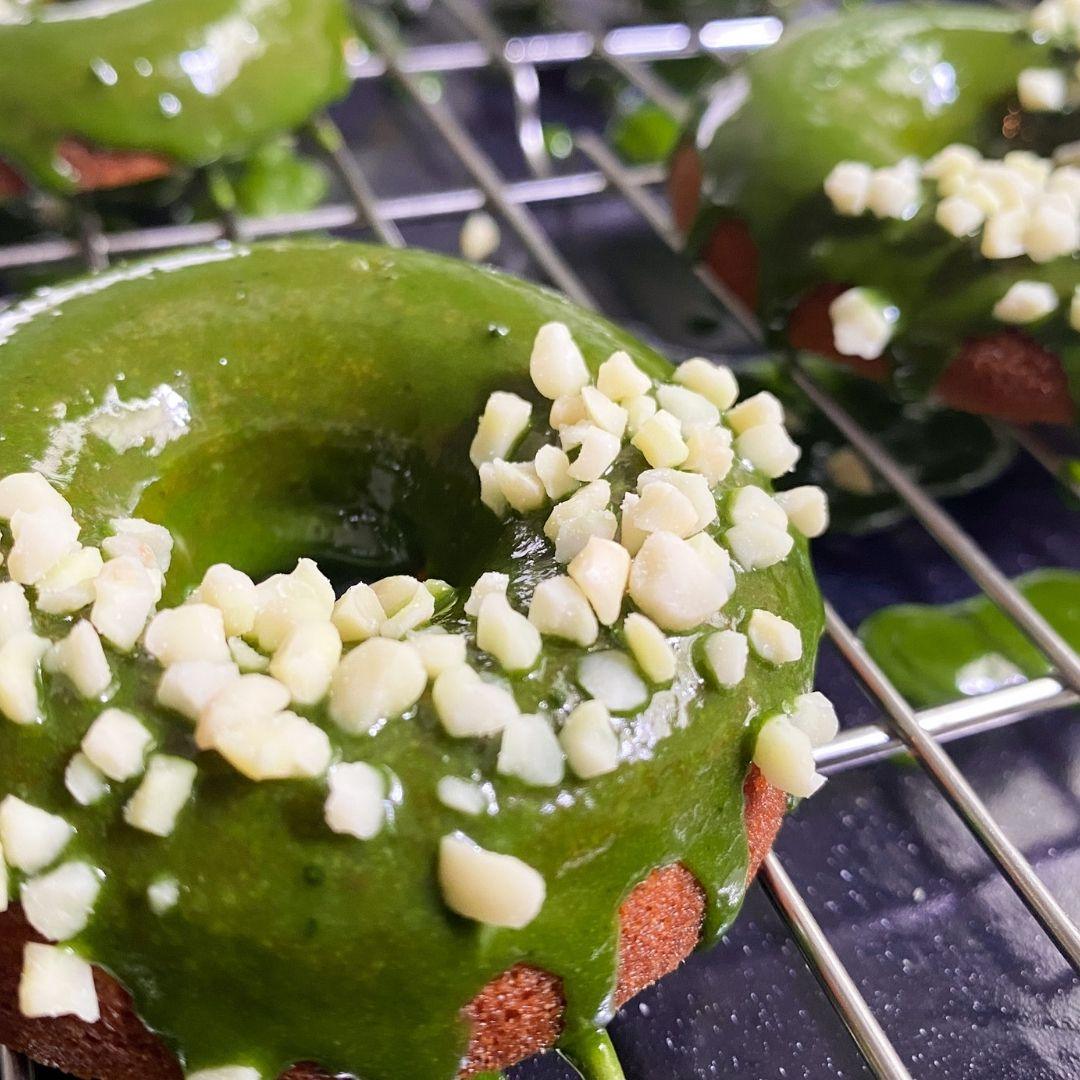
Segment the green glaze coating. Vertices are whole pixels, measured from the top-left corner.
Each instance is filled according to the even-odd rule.
[[[994,688],[998,684],[1050,675],[1053,669],[1044,656],[986,596],[981,595],[949,605],[899,605],[874,613],[858,630],[869,652],[904,695],[915,707],[931,707]],[[1074,649],[1080,647],[1080,571],[1060,569],[1034,571],[1015,580],[1020,591]]]
[[[414,711],[365,736],[344,735],[319,708],[301,710],[326,729],[340,759],[367,759],[392,773],[399,796],[389,827],[368,843],[330,833],[322,818],[322,781],[249,782],[212,754],[199,754],[195,796],[167,841],[139,834],[121,822],[122,789],[88,810],[75,807],[61,784],[62,769],[97,709],[50,682],[45,723],[28,728],[0,722],[0,788],[63,813],[79,830],[73,845],[107,875],[97,910],[78,946],[129,986],[141,1014],[193,1067],[250,1061],[267,1075],[302,1058],[370,1080],[451,1080],[466,1042],[459,1011],[489,979],[523,959],[561,976],[567,1000],[567,1047],[611,1017],[619,902],[653,869],[682,859],[707,891],[707,944],[731,922],[744,896],[747,861],[742,789],[757,726],[809,686],[823,612],[802,539],[786,562],[744,575],[723,616],[742,627],[755,606],[781,613],[803,631],[805,658],[777,669],[751,658],[744,683],[729,692],[707,687],[690,660],[695,634],[683,637],[674,697],[654,698],[649,714],[623,718],[637,750],[614,774],[549,790],[497,780],[498,813],[468,819],[437,802],[434,785],[443,774],[492,776],[495,745],[445,736],[426,694]],[[212,563],[226,560],[260,578],[309,554],[336,575],[338,588],[403,567],[443,578],[461,589],[436,615],[442,626],[463,627],[462,601],[481,570],[507,569],[514,599],[556,568],[540,515],[501,523],[481,505],[467,447],[489,391],[514,389],[537,404],[522,453],[548,433],[545,408],[528,381],[528,359],[538,326],[557,319],[568,324],[593,371],[614,349],[623,349],[656,378],[670,374],[668,362],[618,329],[544,289],[428,254],[342,244],[213,249],[158,259],[42,294],[0,318],[0,400],[5,401],[0,475],[46,460],[93,543],[116,514],[135,513],[169,527],[177,541],[165,600],[177,603]],[[434,874],[438,838],[458,828],[493,850],[519,855],[545,875],[549,896],[538,918],[521,931],[486,928],[447,913]],[[138,448],[119,454],[90,433],[77,448],[87,418],[115,385],[127,402],[165,384],[187,405],[187,431],[154,453]],[[141,658],[112,657],[120,685],[112,703],[138,712],[169,752],[194,755],[190,726],[152,704],[156,670]],[[522,710],[566,708],[584,697],[572,676],[582,649],[547,640],[537,669],[510,680]],[[181,885],[180,905],[163,917],[150,913],[144,890],[159,875],[174,875]],[[644,463],[628,446],[610,477],[616,493],[633,484]],[[758,481],[737,464],[724,486]],[[604,631],[595,648],[610,647],[617,631]],[[491,662],[470,647],[475,666]]]
[[[318,108],[343,94],[347,86],[346,55],[355,38],[344,0],[71,0],[65,3],[36,2],[0,6],[0,157],[37,185],[63,193],[75,186],[55,153],[58,142],[73,137],[95,147],[157,153],[189,167],[246,155],[275,135],[298,127]]]
[[[889,349],[898,386],[915,396],[931,388],[965,338],[1004,329],[992,315],[993,305],[1017,279],[1052,283],[1064,303],[1058,314],[1026,330],[1062,358],[1075,398],[1080,399],[1080,335],[1067,324],[1068,303],[1080,278],[1080,259],[1073,255],[1039,265],[1025,257],[990,262],[979,255],[977,238],[955,239],[934,221],[935,198],[926,197],[920,210],[908,221],[839,216],[821,188],[827,175],[840,160],[857,160],[882,168],[910,156],[927,159],[951,143],[968,143],[995,159],[1011,149],[1032,149],[1044,155],[1079,136],[1078,113],[1024,120],[1009,127],[1011,139],[1002,137],[1005,114],[1016,116],[1016,82],[1022,69],[1068,62],[1027,34],[1023,15],[982,6],[889,4],[808,21],[789,30],[779,44],[753,56],[712,95],[693,131],[704,169],[702,208],[690,244],[704,243],[717,219],[734,216],[746,221],[761,253],[759,309],[770,332],[781,341],[792,309],[810,289],[825,282],[875,288],[900,309],[899,328]]]

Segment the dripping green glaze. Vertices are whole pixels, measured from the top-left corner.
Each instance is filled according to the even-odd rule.
[[[982,690],[964,685],[963,670],[980,661],[1001,659],[1014,668],[1010,682],[1050,675],[1053,669],[1043,655],[984,594],[949,605],[899,605],[874,613],[858,630],[869,652],[910,702],[917,707],[929,707],[954,701]],[[1066,569],[1042,569],[1020,576],[1015,582],[1020,591],[1073,648],[1080,648],[1080,572]]]
[[[470,819],[439,804],[434,787],[443,774],[492,776],[496,746],[444,736],[426,694],[415,711],[362,738],[341,733],[318,707],[305,712],[326,728],[339,756],[385,767],[399,793],[390,824],[367,844],[330,833],[322,818],[322,782],[249,783],[213,754],[200,754],[195,796],[168,840],[150,839],[121,823],[127,785],[93,808],[78,809],[62,788],[62,768],[97,710],[49,681],[46,722],[34,728],[0,723],[0,788],[64,814],[78,829],[72,848],[103,868],[106,880],[94,918],[77,945],[130,988],[140,1014],[194,1067],[246,1061],[270,1077],[292,1061],[309,1060],[371,1080],[451,1080],[466,1043],[459,1011],[489,979],[521,960],[559,975],[567,998],[566,1039],[570,1046],[610,1018],[620,901],[654,868],[682,860],[708,894],[705,943],[714,942],[742,903],[747,863],[742,787],[757,725],[809,686],[823,613],[803,540],[773,569],[744,574],[724,616],[741,627],[755,606],[781,612],[803,630],[804,660],[775,670],[751,658],[746,681],[730,692],[707,688],[690,661],[692,635],[686,639],[676,687],[682,707],[625,720],[635,736],[635,758],[607,777],[540,790],[498,778],[498,813]],[[213,249],[158,259],[50,292],[0,317],[0,399],[5,402],[0,474],[46,458],[93,542],[116,514],[137,513],[171,528],[177,543],[166,600],[178,602],[212,562],[227,560],[259,577],[311,554],[331,569],[339,587],[395,569],[420,569],[462,588],[437,618],[447,627],[464,625],[460,598],[482,570],[506,568],[518,596],[554,567],[540,516],[501,524],[480,505],[466,447],[489,391],[508,388],[533,399],[538,441],[547,411],[527,381],[528,359],[537,327],[553,318],[568,323],[592,368],[621,348],[657,378],[671,373],[666,361],[605,321],[538,287],[431,255],[360,246],[312,244]],[[520,855],[544,874],[549,896],[538,918],[521,932],[487,928],[449,915],[433,875],[438,838],[457,828],[488,848]],[[145,397],[166,383],[190,409],[189,430],[155,455],[137,449],[118,454],[91,434],[76,454],[60,455],[111,385],[127,400]],[[190,727],[153,706],[154,669],[141,659],[112,657],[119,684],[113,703],[137,711],[168,751],[193,756]],[[572,671],[582,649],[548,642],[537,670],[511,680],[521,706],[556,711],[581,699]],[[144,890],[165,874],[180,881],[181,902],[164,917],[150,913]],[[611,477],[616,492],[632,484],[644,463],[625,454]],[[753,480],[737,466],[724,487]]]
[[[355,37],[343,0],[75,0],[64,3],[39,3],[0,7],[0,156],[37,185],[60,192],[72,191],[76,183],[56,154],[57,143],[69,137],[106,149],[155,152],[189,167],[247,155],[276,134],[297,128],[317,109],[341,95],[347,87],[346,59]]]
[[[788,31],[779,45],[755,55],[715,93],[691,129],[704,169],[702,208],[691,236],[692,247],[705,241],[719,218],[734,216],[746,221],[761,253],[759,305],[768,330],[781,341],[792,307],[814,286],[827,283],[869,286],[900,308],[900,325],[890,348],[897,386],[914,397],[927,393],[965,338],[1003,329],[992,315],[993,305],[1017,279],[1052,283],[1064,303],[1057,314],[1025,330],[1062,358],[1075,398],[1080,399],[1080,338],[1068,325],[1068,304],[1080,276],[1076,256],[1039,265],[1026,258],[988,262],[979,255],[976,239],[956,239],[935,223],[932,198],[908,221],[838,216],[821,187],[836,163],[852,159],[884,167],[911,155],[926,159],[952,142],[972,143],[990,158],[1021,147],[1044,154],[1080,136],[1080,112],[1049,118],[1020,117],[1015,100],[1016,77],[1023,68],[1067,62],[1047,45],[1036,44],[1026,33],[1023,15],[978,6],[890,4],[809,21]],[[1015,123],[1003,137],[1003,119],[1009,112]]]

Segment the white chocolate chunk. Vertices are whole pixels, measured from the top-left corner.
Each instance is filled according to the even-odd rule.
[[[653,482],[643,488],[638,499],[624,513],[624,525],[639,533],[648,534],[660,531],[668,532],[684,539],[697,531],[698,515],[693,504],[679,489],[666,482]]]
[[[471,212],[464,220],[459,236],[459,248],[463,257],[471,262],[480,263],[485,262],[496,252],[501,242],[501,232],[497,221],[491,214],[479,210]]]
[[[648,688],[638,673],[630,657],[617,650],[607,650],[588,654],[580,658],[577,668],[577,681],[590,696],[600,702],[610,711],[619,713],[632,711],[644,705],[649,697]]]
[[[1053,286],[1048,283],[1033,281],[1019,281],[1012,284],[1002,298],[998,300],[993,309],[994,317],[1009,324],[1025,325],[1037,321],[1053,313],[1059,307],[1059,299]]]
[[[629,584],[630,595],[635,604],[662,629],[673,631],[692,629],[714,617],[728,600],[730,593],[723,581],[688,542],[669,533],[657,532],[648,536],[633,561]]]
[[[720,411],[716,405],[703,395],[685,386],[676,384],[665,384],[658,387],[656,393],[660,408],[678,419],[684,434],[697,429],[715,427],[719,422]]]
[[[110,779],[120,782],[128,780],[142,772],[144,755],[153,740],[152,735],[136,716],[121,709],[111,708],[101,713],[86,732],[81,744],[81,749],[88,759]]]
[[[571,769],[579,778],[588,779],[607,774],[615,770],[619,763],[619,741],[605,706],[600,701],[589,701],[581,704],[570,713],[559,734],[559,740]]]
[[[502,731],[496,769],[500,775],[512,776],[531,786],[548,787],[560,784],[564,775],[565,757],[560,743],[547,719],[540,715],[525,714],[511,718]]]
[[[332,750],[326,733],[313,723],[289,711],[283,711],[268,717],[244,717],[214,730],[212,747],[239,772],[254,781],[314,778],[326,772],[332,758]]]
[[[690,432],[687,438],[688,455],[682,466],[685,470],[702,475],[710,488],[715,487],[727,476],[734,461],[734,453],[731,446],[731,434],[729,430],[718,426],[710,429],[698,429]]]
[[[792,525],[805,537],[814,538],[823,534],[829,526],[829,510],[826,494],[819,486],[805,485],[775,494],[774,498]]]
[[[525,616],[511,608],[505,596],[490,595],[482,602],[477,620],[476,635],[477,648],[494,656],[506,671],[523,671],[531,669],[535,665],[541,649],[540,633]]]
[[[665,483],[674,487],[689,500],[693,507],[696,516],[692,532],[699,532],[717,518],[716,502],[707,480],[702,476],[671,469],[652,469],[643,471],[638,478],[638,491],[644,497],[649,486],[658,483]]]
[[[195,722],[217,694],[227,685],[240,677],[240,670],[234,662],[195,660],[178,662],[169,666],[162,675],[157,688],[156,699],[159,704],[180,714]]]
[[[371,587],[364,583],[357,583],[349,588],[335,603],[332,613],[332,622],[343,642],[351,643],[364,641],[378,634],[381,626],[386,620],[386,614],[377,596]]]
[[[223,616],[225,632],[228,637],[242,636],[251,632],[254,627],[258,601],[256,586],[248,575],[224,563],[210,566],[205,573],[200,584],[190,597],[194,603],[210,605],[220,610]]]
[[[91,622],[103,638],[121,652],[129,652],[141,635],[160,594],[158,582],[141,562],[129,555],[107,561],[94,582],[95,598],[90,617]]]
[[[285,709],[289,702],[289,691],[285,686],[270,676],[259,674],[249,674],[227,682],[210,700],[199,716],[196,729],[196,744],[201,749],[212,749],[215,743],[216,733],[235,723],[246,721],[250,718],[261,719],[268,718]]]
[[[470,459],[477,468],[483,463],[506,458],[527,428],[531,417],[532,407],[526,400],[515,394],[496,390],[490,396],[478,423],[478,428],[470,447]]]
[[[782,424],[784,420],[783,406],[777,397],[768,391],[760,391],[736,405],[727,412],[725,419],[737,436],[751,428],[766,424]]]
[[[809,738],[812,746],[816,747],[826,744],[836,736],[839,729],[838,719],[833,705],[825,695],[817,691],[798,695],[789,714],[790,721]]]
[[[439,850],[438,879],[446,905],[459,915],[487,925],[520,929],[532,922],[542,909],[546,896],[546,887],[543,877],[534,869],[518,858],[485,850],[462,833],[458,832],[442,837]]]
[[[93,979],[93,969],[88,962],[74,953],[58,947],[29,941],[24,948],[23,967],[19,987],[19,1009],[22,1015],[29,1018],[50,1018],[72,1015],[87,1023],[96,1023],[100,1018],[100,1007]]]
[[[68,679],[83,698],[90,699],[102,697],[112,684],[112,673],[98,634],[91,623],[86,620],[79,620],[66,637],[52,646],[44,657],[44,666],[47,671],[62,675]]]
[[[608,432],[621,440],[627,426],[628,418],[626,411],[595,387],[587,386],[580,391],[588,420],[593,424]]]
[[[385,818],[386,781],[382,772],[367,762],[340,763],[331,768],[328,775],[328,794],[324,807],[325,822],[333,832],[352,836],[362,840],[372,839],[381,831]]]
[[[728,513],[733,524],[738,525],[759,522],[785,531],[789,522],[787,516],[780,504],[761,488],[751,485],[736,489],[731,495],[728,504]]]
[[[78,804],[85,806],[93,805],[106,795],[110,789],[104,774],[80,751],[73,755],[65,769],[64,780],[65,787]]]
[[[725,532],[725,539],[739,565],[746,571],[768,568],[784,560],[792,549],[794,542],[786,528],[781,529],[760,520],[737,524]]]
[[[441,627],[433,627],[409,636],[408,641],[417,651],[428,675],[429,679],[435,679],[446,670],[466,663],[467,647],[466,635],[446,633]]]
[[[1034,262],[1041,264],[1075,253],[1080,246],[1080,220],[1075,206],[1068,197],[1051,195],[1042,197],[1032,209],[1025,228],[1023,239],[1026,252]]]
[[[21,584],[32,585],[44,578],[61,560],[79,550],[79,527],[68,511],[42,510],[31,512],[19,510],[15,513],[10,522],[14,542],[7,561],[8,569],[11,579]]]
[[[680,422],[675,416],[665,410],[661,409],[640,425],[631,440],[632,445],[642,453],[650,465],[655,468],[666,468],[681,465],[689,456],[689,449],[683,438]]]
[[[653,621],[640,613],[635,612],[628,615],[624,622],[623,627],[627,643],[637,664],[652,682],[662,684],[670,682],[674,678],[676,667],[676,659],[674,651],[666,637]]]
[[[104,565],[101,553],[97,548],[84,546],[61,559],[36,585],[36,606],[40,611],[50,614],[69,614],[80,610],[93,603],[95,596],[95,581]]]
[[[652,389],[652,380],[645,372],[641,370],[625,351],[617,351],[601,364],[597,378],[597,389],[611,400],[620,403],[647,393]]]
[[[144,647],[164,668],[185,661],[202,660],[223,663],[229,662],[230,654],[226,638],[223,614],[219,608],[203,603],[189,603],[176,608],[161,611],[151,620],[144,637]]]
[[[38,722],[41,718],[38,690],[38,680],[40,664],[50,646],[47,640],[28,632],[17,633],[0,647],[0,712],[16,724],[30,724]]]
[[[752,613],[749,622],[747,632],[750,644],[756,654],[770,664],[777,665],[800,660],[803,651],[801,635],[797,627],[788,621],[772,613],[762,609],[755,609]]]
[[[587,512],[570,520],[560,529],[555,547],[555,559],[561,564],[567,564],[581,552],[592,538],[613,539],[619,525],[612,511],[605,510]]]
[[[873,171],[872,167],[864,162],[852,161],[841,161],[834,166],[824,181],[824,191],[837,213],[846,216],[859,216],[866,211]]]
[[[629,578],[631,559],[625,548],[609,539],[592,537],[582,551],[569,563],[568,573],[587,598],[600,622],[610,627],[619,617]]]
[[[834,345],[840,354],[875,360],[882,355],[895,334],[899,313],[897,307],[870,290],[861,288],[847,289],[829,304],[829,314],[832,324]]]
[[[453,737],[483,737],[499,733],[509,721],[518,715],[519,711],[512,694],[503,687],[483,681],[472,668],[463,665],[448,670],[439,675],[433,686],[433,703],[444,729]]]
[[[770,479],[775,479],[793,469],[801,455],[801,450],[791,439],[784,427],[778,424],[763,424],[746,431],[737,437],[734,451]]]
[[[32,632],[33,626],[29,603],[22,586],[13,580],[0,583],[0,646],[19,634]]]
[[[21,472],[7,475],[0,480],[0,520],[9,521],[20,511],[34,513],[43,511],[71,515],[71,507],[67,501],[49,482],[44,476],[36,472]]]
[[[269,666],[269,658],[265,656],[239,637],[228,638],[228,645],[233,661],[242,673],[254,673],[265,672]]]
[[[503,498],[509,506],[519,514],[526,514],[541,508],[546,501],[547,493],[533,462],[508,462],[498,458],[492,464],[496,483]]]
[[[727,410],[736,402],[738,395],[738,383],[731,369],[723,365],[714,364],[703,358],[698,357],[686,360],[677,367],[674,378],[678,384],[704,397],[721,411]]]
[[[1030,112],[1062,112],[1068,102],[1068,83],[1064,72],[1055,68],[1027,68],[1020,72],[1017,82],[1018,95],[1022,108]]]
[[[606,510],[611,499],[611,489],[608,481],[599,480],[588,484],[554,507],[544,526],[545,535],[552,541],[557,540],[561,529],[572,519],[594,511]]]
[[[173,541],[171,533],[163,526],[138,518],[112,519],[110,523],[114,535],[102,541],[102,548],[108,557],[113,558],[132,554],[141,546],[148,548],[153,558],[155,565],[163,576],[167,572],[171,564]]]
[[[548,497],[554,501],[563,499],[577,489],[578,483],[569,473],[570,461],[565,451],[553,445],[545,445],[538,450],[534,458],[533,467]]]
[[[155,915],[162,916],[177,906],[180,898],[180,889],[179,882],[173,877],[163,877],[152,882],[147,888],[146,893],[148,906]]]
[[[297,704],[311,706],[321,701],[328,691],[333,674],[341,657],[342,643],[337,630],[331,622],[302,624],[292,629],[272,658],[268,672],[289,689],[292,701]]]
[[[276,574],[256,586],[257,608],[253,629],[259,647],[262,651],[272,653],[278,648],[293,627],[304,622],[330,621],[335,603],[335,595],[332,585],[311,559],[300,559],[291,574]]]
[[[709,635],[704,644],[705,657],[711,672],[717,683],[724,688],[734,688],[744,679],[748,658],[749,646],[746,636],[734,630],[721,630]]]
[[[449,775],[441,777],[436,786],[437,797],[442,804],[450,809],[472,816],[480,815],[488,809],[489,801],[482,786],[459,777]]]
[[[562,638],[586,647],[594,643],[599,633],[597,619],[587,597],[570,577],[559,575],[545,580],[537,584],[530,605],[528,616],[529,622],[543,635]]]
[[[410,644],[385,638],[374,638],[360,644],[344,657],[335,672],[330,689],[329,706],[330,717],[344,730],[357,735],[366,732],[381,721],[401,715],[415,705],[424,691],[428,676],[418,653]]]
[[[480,483],[480,502],[487,507],[499,518],[506,516],[509,507],[498,483],[493,462],[483,462],[478,468],[478,475]]]
[[[940,202],[935,210],[935,221],[954,237],[960,238],[975,235],[981,228],[985,220],[985,211],[979,204],[960,194],[949,196]]]
[[[0,803],[0,846],[9,865],[28,874],[34,874],[54,862],[74,834],[73,826],[60,817],[9,794]]]
[[[1015,258],[1025,253],[1024,236],[1028,222],[1028,213],[1023,209],[1012,209],[990,215],[984,227],[980,249],[983,256],[993,260]]]
[[[576,425],[586,420],[587,416],[584,401],[580,393],[577,393],[556,398],[553,402],[549,411],[549,423],[552,428],[558,430],[564,427]]]
[[[469,597],[464,606],[465,613],[472,617],[478,617],[483,600],[490,595],[501,595],[505,598],[509,584],[509,576],[505,573],[490,571],[482,574],[472,588]]]
[[[598,427],[590,425],[584,434],[578,455],[569,468],[568,473],[573,479],[586,483],[598,480],[607,472],[618,456],[621,449],[621,442],[620,438]]]
[[[589,372],[581,353],[566,325],[559,322],[551,322],[540,327],[535,338],[530,358],[530,376],[539,393],[551,400],[576,393],[590,382]]]
[[[637,397],[629,399],[624,404],[628,418],[628,424],[627,431],[631,437],[638,433],[645,422],[655,415],[658,410],[657,400],[650,394],[644,394]]]
[[[753,760],[769,783],[792,795],[799,797],[807,797],[815,793],[825,781],[816,771],[811,744],[806,734],[793,725],[787,717],[780,715],[768,719],[759,731],[754,750]]]
[[[25,881],[20,889],[20,901],[27,921],[45,939],[51,941],[66,941],[78,935],[88,923],[100,890],[102,879],[101,873],[89,864],[81,861],[70,861],[49,872]]]

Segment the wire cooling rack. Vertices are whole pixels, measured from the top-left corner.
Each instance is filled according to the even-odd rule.
[[[367,48],[356,62],[353,98],[376,86],[437,136],[435,151],[464,182],[413,193],[381,194],[377,164],[370,163],[328,114],[318,119],[319,145],[338,176],[338,198],[304,213],[255,218],[232,214],[189,223],[106,232],[89,203],[76,205],[72,235],[44,235],[0,248],[0,272],[63,268],[75,262],[97,271],[116,258],[223,240],[251,240],[333,230],[368,232],[389,245],[402,245],[410,225],[457,222],[465,213],[486,209],[495,215],[529,259],[523,269],[552,283],[584,306],[601,307],[572,261],[540,221],[544,206],[572,207],[604,194],[646,225],[656,245],[677,251],[680,245],[667,208],[655,190],[664,177],[660,165],[626,165],[592,124],[574,131],[573,152],[565,161],[552,159],[543,130],[543,81],[580,70],[603,71],[679,119],[687,115],[687,101],[658,73],[657,64],[671,59],[711,58],[719,74],[732,56],[775,42],[783,29],[774,17],[715,19],[696,26],[679,22],[602,24],[610,4],[553,3],[542,32],[508,36],[489,10],[474,0],[434,0],[401,31],[368,4],[357,9]],[[1080,973],[1080,931],[942,745],[1075,706],[1080,702],[1080,658],[1016,589],[990,556],[945,508],[910,479],[897,461],[800,367],[793,376],[809,400],[829,419],[877,476],[896,493],[927,533],[1048,659],[1055,674],[927,710],[914,711],[867,653],[846,621],[827,603],[827,632],[838,653],[874,703],[875,721],[846,729],[816,754],[825,773],[863,768],[905,749],[938,790],[1061,955],[1069,982]],[[871,1074],[892,1079],[937,1074],[914,1068],[925,1059],[916,1047],[895,1045],[814,914],[799,886],[774,851],[761,869],[760,884],[844,1023]],[[501,96],[523,168],[513,177],[497,164],[487,138],[470,127],[438,80],[469,72],[485,75],[485,93]],[[693,274],[750,347],[762,343],[755,320],[703,266],[683,267],[688,282]],[[1052,449],[1030,430],[1012,434],[1031,459],[1055,474],[1061,463]],[[28,1080],[31,1066],[0,1048],[1,1080]],[[1062,1060],[1080,1062],[1079,1031],[1075,1047]],[[660,312],[636,312],[647,326]],[[993,1075],[1036,1076],[1006,1069]]]

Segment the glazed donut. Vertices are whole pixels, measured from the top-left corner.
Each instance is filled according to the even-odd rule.
[[[235,1077],[442,1078],[500,1068],[558,1042],[570,1055],[620,1004],[728,926],[792,796],[817,790],[811,747],[836,732],[835,712],[809,685],[823,615],[805,543],[824,528],[826,508],[817,489],[769,490],[798,457],[768,393],[737,401],[734,375],[701,359],[674,370],[655,352],[549,291],[430,254],[330,243],[229,247],[164,256],[40,294],[0,316],[0,389],[5,411],[0,463],[4,562],[0,598],[0,831],[11,906],[0,919],[0,1042],[82,1077],[130,1080],[236,1067]]]
[[[889,379],[905,397],[932,396],[952,407],[1020,422],[1075,423],[1080,352],[1080,223],[1080,172],[1067,156],[1079,133],[1068,83],[1080,36],[1059,0],[1048,0],[1029,16],[976,6],[888,4],[808,21],[789,30],[778,45],[753,56],[712,94],[673,158],[669,184],[675,216],[694,255],[703,258],[745,303],[759,312],[772,340],[834,358],[873,379]]]
[[[194,167],[247,156],[276,135],[294,130],[322,106],[342,95],[347,85],[346,55],[355,47],[355,36],[343,0],[275,0],[271,3],[245,4],[232,0],[187,0],[182,5],[160,0],[33,0],[0,6],[0,198],[21,193],[28,185],[60,193],[121,187],[164,176],[179,167]]]

